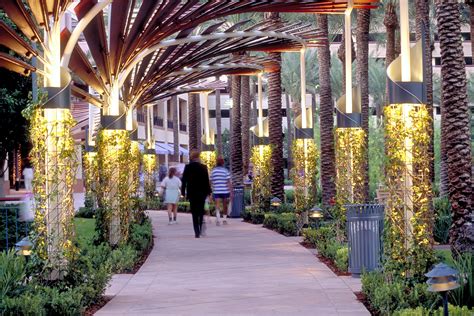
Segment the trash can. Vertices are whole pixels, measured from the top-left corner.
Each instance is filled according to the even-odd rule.
[[[233,190],[232,208],[231,210],[230,217],[235,218],[240,218],[241,214],[244,209],[244,187],[242,186],[235,186]]]
[[[380,268],[382,249],[382,237],[384,221],[384,206],[377,204],[354,204],[352,205],[345,205],[347,218],[348,252],[349,250],[349,272],[351,272],[353,277],[358,277],[364,271],[368,272]]]

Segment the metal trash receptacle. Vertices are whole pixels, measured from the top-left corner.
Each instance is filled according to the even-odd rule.
[[[233,188],[233,192],[232,207],[230,215],[230,217],[234,218],[238,218],[241,217],[241,214],[244,209],[244,187],[242,186],[238,186]]]
[[[384,205],[376,204],[353,204],[351,205],[345,205],[346,210],[347,222],[348,247],[349,255],[349,270],[355,278],[365,271],[368,272],[380,268],[382,249],[382,238],[384,222]]]

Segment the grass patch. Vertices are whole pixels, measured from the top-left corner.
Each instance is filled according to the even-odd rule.
[[[83,249],[92,243],[95,233],[95,219],[91,218],[75,218],[74,221],[76,233],[76,236],[79,243],[79,246]]]

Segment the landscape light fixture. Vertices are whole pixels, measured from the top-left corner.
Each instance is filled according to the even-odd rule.
[[[270,202],[272,207],[273,207],[277,208],[281,206],[281,201],[282,203],[281,199],[280,199],[277,197],[273,197]]]
[[[29,239],[29,237],[25,237],[20,241],[15,244],[15,248],[16,252],[17,255],[21,255],[27,257],[29,257],[30,256],[32,252],[33,244]]]
[[[443,299],[443,303],[444,315],[446,316],[449,314],[448,309],[448,296],[447,298],[448,291],[456,289],[460,286],[457,275],[460,273],[458,271],[443,263],[436,264],[432,270],[424,275],[429,278],[426,282],[429,286],[427,291],[441,293]]]

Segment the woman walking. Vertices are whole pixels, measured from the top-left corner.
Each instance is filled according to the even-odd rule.
[[[168,176],[164,178],[161,184],[164,196],[164,203],[167,204],[167,208],[169,219],[169,225],[173,224],[177,224],[177,204],[180,197],[181,181],[176,175],[176,168],[170,167]]]

